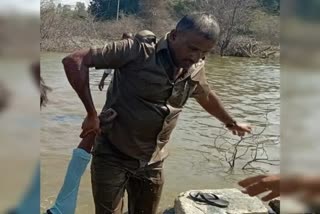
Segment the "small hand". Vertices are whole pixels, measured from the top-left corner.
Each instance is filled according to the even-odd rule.
[[[241,186],[245,188],[242,192],[251,196],[255,196],[262,193],[266,192],[270,192],[270,193],[262,198],[263,201],[267,201],[275,198],[280,196],[280,176],[278,175],[269,175],[271,176],[263,175],[257,175],[259,176],[250,177],[243,180],[238,183]]]
[[[93,132],[97,134],[99,134],[101,130],[100,129],[100,123],[99,119],[97,115],[88,115],[85,119],[82,124],[82,131],[80,135],[81,138],[83,138],[85,137],[89,134]]]

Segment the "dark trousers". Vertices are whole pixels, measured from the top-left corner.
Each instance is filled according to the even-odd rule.
[[[91,167],[91,177],[93,194],[96,214],[123,214],[124,201],[123,201],[125,190],[128,192],[128,206],[129,214],[138,214],[142,213],[147,214],[156,214],[157,209],[160,199],[164,181],[162,171],[162,162],[142,167],[139,161],[128,156],[120,152],[104,139],[100,136],[98,136],[94,145],[92,162]]]

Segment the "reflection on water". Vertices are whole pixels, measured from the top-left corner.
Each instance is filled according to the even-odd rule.
[[[248,173],[241,170],[236,170],[231,174],[226,173],[227,167],[214,158],[215,150],[207,148],[213,144],[214,137],[218,134],[222,126],[218,121],[205,112],[201,108],[194,100],[190,99],[187,104],[181,116],[177,126],[172,136],[169,148],[171,156],[165,161],[165,175],[166,181],[160,206],[162,210],[173,205],[174,199],[180,192],[192,189],[237,187],[236,182]],[[210,84],[221,98],[227,108],[238,121],[247,122],[253,125],[256,133],[260,131],[265,125],[265,112],[270,112],[268,116],[269,124],[264,134],[265,139],[275,139],[279,137],[280,100],[280,70],[279,62],[256,59],[230,58],[213,58],[208,60],[206,68],[207,77]],[[79,142],[80,127],[85,111],[79,99],[67,81],[61,64],[62,54],[48,54],[42,54],[42,71],[44,79],[53,90],[49,95],[50,101],[48,105],[42,112],[41,154],[42,164],[42,208],[48,207],[53,201],[61,185],[72,150]],[[77,213],[93,213],[93,206],[90,182],[90,174],[88,170],[83,179],[80,189]],[[105,101],[105,92],[98,91],[98,84],[103,72],[92,70],[90,78],[92,93],[97,109],[101,109]],[[279,158],[279,144],[267,148],[272,157]],[[263,169],[274,171],[278,171],[278,167],[260,164]]]

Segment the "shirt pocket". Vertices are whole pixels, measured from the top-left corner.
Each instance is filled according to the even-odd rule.
[[[168,103],[174,107],[179,108],[183,107],[195,89],[196,87],[196,82],[192,81],[190,77],[187,80],[176,83],[173,88],[172,93],[168,101]]]

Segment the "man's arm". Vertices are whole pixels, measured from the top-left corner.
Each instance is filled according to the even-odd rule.
[[[107,43],[103,48],[92,48],[87,50],[83,50],[77,51],[64,58],[62,61],[68,79],[71,85],[78,95],[84,105],[87,112],[87,116],[82,125],[83,130],[80,136],[82,138],[92,132],[96,133],[100,132],[99,125],[99,121],[95,107],[93,102],[89,85],[89,67],[95,67],[96,69],[119,68],[133,61],[141,52],[141,48],[139,42],[135,40],[127,39],[129,40],[124,40]]]
[[[92,52],[89,50],[81,50],[73,53],[64,58],[62,61],[67,78],[72,87],[76,92],[84,105],[87,112],[87,116],[82,126],[83,131],[79,137],[84,137],[91,132],[99,132],[99,120],[97,116],[97,112],[93,102],[89,85],[89,68],[94,66],[93,65]]]
[[[110,73],[104,72],[102,78],[101,79],[98,87],[100,91],[102,91],[104,87],[104,82],[107,77],[109,74]]]
[[[196,97],[197,102],[210,114],[217,118],[219,120],[226,125],[227,128],[232,131],[234,135],[244,136],[245,132],[251,133],[251,127],[245,124],[239,124],[235,122],[232,118],[230,114],[226,111],[221,101],[214,91],[211,90],[208,94],[204,93],[199,96]]]
[[[207,96],[204,94],[201,96],[196,97],[197,102],[210,114],[214,116],[223,123],[226,124],[232,124],[234,121],[231,116],[225,109],[221,101],[214,91],[210,91]]]
[[[101,80],[102,81],[106,81],[104,80],[108,77],[109,73],[104,72],[102,77]]]

